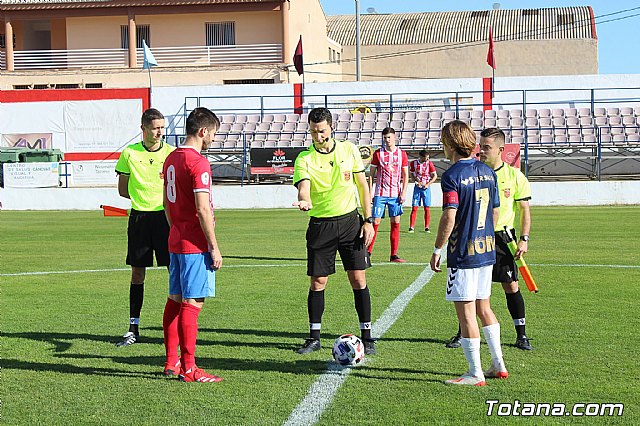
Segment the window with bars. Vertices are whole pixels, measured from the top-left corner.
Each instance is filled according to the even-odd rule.
[[[0,48],[6,48],[6,35],[4,34],[0,34]],[[13,46],[15,49],[16,45],[16,37],[14,33],[13,35]]]
[[[151,47],[150,32],[150,25],[138,25],[136,28],[136,48],[142,48],[143,46],[142,41],[145,40],[148,46]],[[128,49],[129,45],[129,28],[126,24],[121,27],[121,49]]]
[[[229,21],[231,22],[210,22],[206,23],[206,45],[210,46],[236,45],[235,36],[235,22]]]

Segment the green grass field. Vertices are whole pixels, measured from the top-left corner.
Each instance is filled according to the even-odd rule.
[[[186,384],[163,378],[162,312],[166,298],[167,272],[161,269],[148,270],[141,324],[143,343],[118,350],[114,344],[128,325],[128,290],[130,274],[124,262],[126,218],[103,218],[99,212],[0,212],[1,417],[9,425],[56,424],[145,424],[281,425],[330,363],[332,339],[345,332],[358,332],[351,290],[341,269],[329,281],[323,325],[323,350],[303,357],[293,352],[307,334],[305,255],[304,237],[306,217],[295,210],[253,210],[249,211],[217,211],[218,237],[225,262],[217,277],[217,297],[207,302],[201,315],[197,355],[198,365],[225,378],[220,384]],[[378,343],[378,354],[350,373],[317,423],[323,425],[371,424],[380,425],[483,423],[499,420],[488,416],[486,400],[561,403],[624,403],[623,417],[509,418],[501,421],[536,423],[640,424],[640,374],[638,330],[640,259],[638,249],[640,214],[638,207],[532,208],[533,224],[528,260],[541,292],[526,295],[528,333],[536,350],[526,353],[514,348],[515,334],[500,285],[494,285],[492,305],[502,324],[503,352],[511,377],[477,389],[447,387],[442,382],[466,371],[462,350],[446,349],[443,344],[457,329],[453,306],[444,300],[445,275],[439,274],[424,286]],[[388,263],[388,223],[383,222],[368,275],[375,322],[391,302],[427,268],[435,234],[406,234],[408,216],[403,219],[400,254],[412,264]],[[484,366],[491,360],[485,344],[481,349]],[[439,209],[433,209],[433,228],[437,228]]]

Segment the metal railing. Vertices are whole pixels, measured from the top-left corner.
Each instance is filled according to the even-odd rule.
[[[182,66],[205,66],[217,64],[282,63],[282,44],[251,44],[249,45],[161,47],[151,49],[159,67]],[[14,52],[14,70],[45,69],[92,68],[121,68],[129,66],[128,49],[75,49],[71,50],[23,50]],[[137,49],[137,60],[138,66],[142,66],[144,54],[142,49]],[[2,69],[6,68],[5,52],[0,52],[0,62]]]

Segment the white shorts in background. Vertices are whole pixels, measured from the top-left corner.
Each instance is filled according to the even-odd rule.
[[[491,294],[491,285],[493,264],[492,265],[469,269],[447,268],[446,301],[473,301],[479,299],[488,299]]]

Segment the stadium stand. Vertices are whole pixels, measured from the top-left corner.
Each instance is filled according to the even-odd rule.
[[[597,107],[592,110],[588,108],[555,108],[486,110],[460,110],[457,118],[469,123],[477,133],[484,127],[498,127],[504,130],[509,142],[525,143],[543,147],[588,147],[599,143],[616,145],[637,144],[640,137],[640,107]],[[335,138],[350,140],[359,145],[380,145],[379,136],[382,129],[389,126],[397,131],[401,147],[409,149],[436,148],[440,146],[440,130],[444,124],[456,118],[456,110],[433,110],[429,111],[405,111],[353,114],[349,112],[334,113]],[[212,150],[241,150],[246,146],[250,148],[275,147],[309,146],[311,139],[309,134],[306,114],[288,114],[242,115],[223,115],[221,126],[215,138]]]

